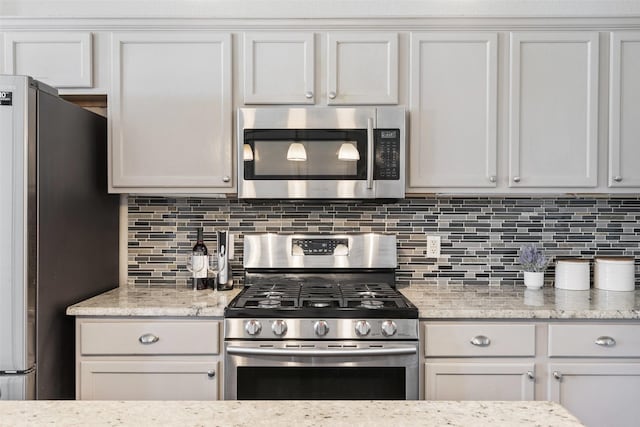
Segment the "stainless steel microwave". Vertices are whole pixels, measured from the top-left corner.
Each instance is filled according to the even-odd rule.
[[[241,108],[238,112],[238,197],[245,199],[399,199],[405,196],[406,113],[403,107],[320,107],[298,108],[263,107],[259,108]]]

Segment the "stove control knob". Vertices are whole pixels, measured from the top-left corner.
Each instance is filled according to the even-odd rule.
[[[360,320],[356,322],[355,327],[355,331],[357,336],[362,337],[366,336],[370,333],[371,327],[369,323],[365,320]]]
[[[283,336],[287,331],[287,325],[285,321],[283,320],[275,320],[272,325],[272,329],[273,333],[277,336]]]
[[[387,320],[382,322],[381,327],[382,334],[386,337],[390,337],[396,334],[397,330],[397,326],[395,322],[392,320]]]
[[[262,328],[261,323],[257,320],[250,320],[246,323],[245,328],[246,332],[250,335],[256,335],[260,333]]]
[[[314,323],[314,330],[316,335],[319,336],[325,336],[329,331],[329,327],[328,323],[324,320],[319,320]]]

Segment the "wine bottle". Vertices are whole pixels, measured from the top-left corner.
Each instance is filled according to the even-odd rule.
[[[208,280],[207,281],[209,263],[208,256],[208,251],[206,246],[203,241],[203,228],[199,227],[197,230],[197,241],[192,250],[192,283],[193,289],[201,290],[207,288]]]

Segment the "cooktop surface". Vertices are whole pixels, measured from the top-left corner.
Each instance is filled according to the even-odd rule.
[[[225,310],[225,317],[329,317],[342,318],[359,317],[376,318],[380,317],[391,318],[418,318],[418,309],[398,291],[388,283],[367,282],[363,283],[335,283],[330,282],[316,283],[288,283],[286,279],[283,283],[249,284],[231,302]]]

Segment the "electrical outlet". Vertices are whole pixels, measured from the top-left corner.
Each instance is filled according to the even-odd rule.
[[[441,237],[436,235],[428,235],[427,238],[427,249],[426,254],[427,258],[437,258],[440,256],[441,248]]]

